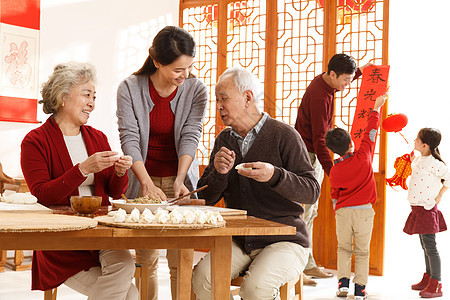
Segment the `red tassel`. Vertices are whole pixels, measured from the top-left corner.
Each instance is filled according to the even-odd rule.
[[[390,186],[392,187],[396,186],[400,186],[405,190],[409,189],[408,188],[406,184],[406,179],[410,176],[412,171],[411,168],[411,155],[409,154],[405,154],[400,157],[399,157],[395,160],[394,167],[396,170],[396,172],[393,177],[389,178],[386,179],[386,183]]]

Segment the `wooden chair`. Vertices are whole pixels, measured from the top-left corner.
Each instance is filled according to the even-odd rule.
[[[15,179],[7,175],[3,172],[3,168],[0,162],[0,193],[2,196],[5,190],[9,190],[17,192],[28,192],[28,188],[24,179]],[[23,265],[24,257],[23,250],[15,250],[14,258],[12,262],[7,262],[7,250],[0,250],[0,272],[4,272],[6,264],[9,267],[14,271],[21,271],[26,270],[31,268],[31,264]]]
[[[135,277],[135,284],[139,292],[139,299],[142,300],[147,300],[148,298],[148,284],[149,270],[149,266],[147,265],[142,265],[136,264],[136,269],[134,277]]]
[[[284,285],[280,287],[280,296],[281,300],[290,300],[290,291],[295,285],[295,300],[302,300],[303,282],[303,277],[301,273],[298,279],[291,280]],[[243,281],[243,276],[239,276],[231,281],[231,285],[234,286],[240,287]],[[239,293],[240,288],[238,288],[231,291],[232,296],[237,296]],[[195,300],[196,298],[194,292],[191,292],[191,300]]]
[[[2,164],[0,162],[0,194],[4,194],[3,193],[5,189],[5,184],[15,184],[16,182],[14,179],[7,175],[3,172]]]
[[[138,289],[140,297],[140,300],[146,300],[148,297],[148,280],[143,280],[148,278],[149,271],[149,267],[147,266],[143,266],[136,264],[136,268],[134,276],[137,289]],[[55,288],[50,290],[44,291],[44,300],[56,300],[57,294],[57,288]]]

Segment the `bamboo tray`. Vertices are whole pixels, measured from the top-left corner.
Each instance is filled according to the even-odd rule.
[[[184,223],[178,224],[164,223],[166,224],[154,223],[117,223],[113,221],[113,217],[107,216],[99,216],[94,218],[99,224],[112,227],[124,228],[137,229],[203,229],[224,227],[226,223],[225,221],[218,222],[217,224],[188,224]]]
[[[0,213],[0,232],[49,232],[72,231],[87,229],[96,227],[98,223],[96,220],[89,218],[65,215],[51,214],[17,213],[11,213]]]

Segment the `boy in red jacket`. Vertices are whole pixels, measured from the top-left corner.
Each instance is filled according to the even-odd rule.
[[[351,270],[351,261],[354,238],[355,272],[355,276],[353,280],[355,284],[355,300],[361,300],[366,299],[365,287],[368,279],[370,243],[375,212],[371,206],[377,199],[376,186],[373,174],[372,162],[376,136],[380,117],[379,111],[388,96],[384,94],[376,99],[373,110],[370,114],[364,136],[359,149],[355,152],[351,136],[348,132],[340,128],[335,128],[327,132],[325,136],[326,146],[340,157],[334,161],[334,165],[331,169],[329,178],[332,190],[332,197],[335,209],[336,227],[338,246],[338,276],[339,280],[337,296],[346,297],[348,293]]]

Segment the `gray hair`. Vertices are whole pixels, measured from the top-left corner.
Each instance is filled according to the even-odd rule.
[[[43,111],[47,114],[54,114],[58,112],[63,102],[63,98],[68,95],[75,86],[91,81],[95,83],[96,79],[96,74],[95,67],[89,63],[69,62],[56,65],[47,82],[43,83],[41,91],[42,99],[38,101],[39,104],[43,104]]]
[[[263,89],[260,80],[254,75],[245,69],[241,67],[233,67],[226,70],[219,78],[218,82],[220,82],[223,78],[228,76],[232,76],[235,85],[240,93],[244,93],[245,91],[250,90],[253,94],[255,102],[258,102],[263,96]]]

